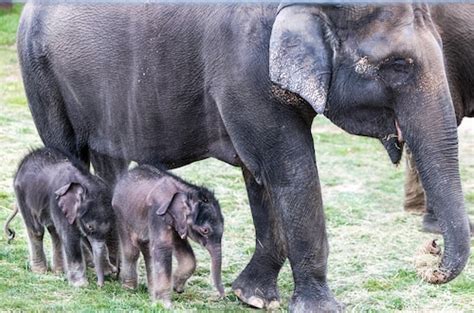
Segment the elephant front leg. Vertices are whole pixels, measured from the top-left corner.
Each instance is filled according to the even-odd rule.
[[[66,263],[66,267],[67,277],[70,284],[75,287],[84,287],[88,285],[88,282],[86,276],[86,267],[85,262],[82,251],[81,241],[80,234],[77,232],[66,231],[62,234],[61,239],[63,243],[64,255]]]
[[[184,291],[184,287],[187,280],[191,277],[194,272],[196,268],[196,261],[194,253],[189,243],[186,239],[181,239],[176,232],[173,238],[174,253],[176,258],[178,262],[177,268],[173,275],[173,288],[176,292],[181,293]]]
[[[279,307],[280,300],[277,285],[277,278],[280,270],[286,258],[285,241],[282,237],[281,230],[276,222],[273,209],[268,195],[263,186],[258,184],[250,172],[245,168],[243,168],[243,174],[245,181],[250,205],[255,226],[256,236],[255,251],[250,262],[234,282],[232,285],[234,292],[242,301],[254,307],[272,309]]]
[[[414,159],[410,150],[407,146],[406,149],[406,164],[405,183],[404,192],[405,190],[404,209],[405,211],[411,213],[420,215],[426,212],[426,203],[425,194]]]
[[[313,312],[342,311],[342,307],[335,299],[327,284],[326,275],[327,271],[328,245],[320,187],[316,164],[308,156],[299,158],[295,155],[281,163],[275,164],[268,178],[268,190],[273,202],[277,217],[277,221],[281,226],[286,242],[288,257],[293,273],[295,288],[290,304],[290,311],[297,312]]]
[[[152,237],[151,242],[151,251],[150,251],[152,263],[152,288],[150,291],[151,298],[153,303],[161,302],[165,308],[171,308],[172,282],[172,255],[173,247],[171,230],[161,231],[159,235]]]

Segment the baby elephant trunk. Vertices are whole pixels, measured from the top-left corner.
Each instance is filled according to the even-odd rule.
[[[207,244],[206,247],[210,254],[211,258],[211,274],[213,282],[215,286],[219,293],[220,297],[224,297],[225,295],[224,288],[222,282],[221,274],[222,260],[222,254],[221,247],[220,243],[216,244]]]
[[[91,242],[93,256],[93,260],[96,272],[97,278],[97,285],[101,288],[104,284],[104,275],[107,275],[116,272],[116,268],[112,265],[110,263],[108,249],[105,240],[97,240],[93,239]]]

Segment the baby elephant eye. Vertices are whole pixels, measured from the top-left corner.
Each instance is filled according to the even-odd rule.
[[[94,227],[92,225],[88,224],[86,224],[86,227],[89,231],[93,231],[94,229]]]
[[[203,235],[207,235],[209,232],[209,228],[207,227],[203,227],[201,228],[201,232]]]

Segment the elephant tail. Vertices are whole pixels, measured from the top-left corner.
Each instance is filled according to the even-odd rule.
[[[8,244],[12,243],[11,242],[15,237],[15,231],[9,227],[10,222],[13,220],[18,213],[18,206],[16,205],[15,204],[13,213],[9,216],[5,223],[4,227],[4,231],[7,236],[8,240]]]

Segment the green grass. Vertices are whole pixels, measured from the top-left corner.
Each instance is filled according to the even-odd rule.
[[[378,312],[405,311],[472,311],[474,307],[474,277],[473,258],[459,278],[447,285],[430,285],[421,281],[415,274],[413,263],[415,252],[423,242],[435,236],[418,232],[420,217],[404,214],[402,207],[404,164],[397,167],[391,165],[385,151],[378,141],[349,135],[336,128],[323,118],[318,117],[314,123],[313,132],[322,187],[330,246],[328,277],[330,285],[337,298],[347,306],[348,311]],[[69,287],[64,277],[50,273],[43,275],[32,274],[28,269],[26,236],[21,218],[16,218],[12,225],[17,231],[17,237],[11,245],[7,245],[5,236],[0,236],[0,310],[38,311],[154,310],[161,311],[160,307],[151,307],[143,278],[143,265],[141,265],[142,283],[138,291],[124,291],[118,282],[111,280],[101,289],[95,287],[93,271],[88,273],[91,286],[79,290]],[[204,184],[213,189],[223,208],[225,219],[223,278],[228,297],[218,302],[209,279],[209,257],[203,249],[194,245],[198,261],[198,268],[183,294],[173,296],[175,309],[201,311],[250,310],[231,293],[231,283],[248,262],[254,250],[254,230],[243,181],[239,170],[218,161],[209,159],[182,168],[176,171],[181,176],[193,182]],[[12,177],[18,162],[28,149],[41,144],[28,110],[22,86],[13,43],[17,11],[16,7],[12,16],[0,14],[0,21],[10,21],[9,28],[5,31],[5,23],[0,24],[0,74],[0,207],[11,208],[13,202]],[[472,215],[474,203],[474,127],[466,120],[461,130],[460,146],[461,170],[468,208]],[[287,307],[293,287],[291,272],[287,263],[278,278],[283,309]],[[1,224],[10,213],[9,209],[0,209]]]
[[[5,10],[0,9],[0,45],[11,45],[15,43],[16,38],[15,36],[18,25],[18,19],[20,15],[22,8],[22,4],[16,4],[10,9],[3,9]]]

